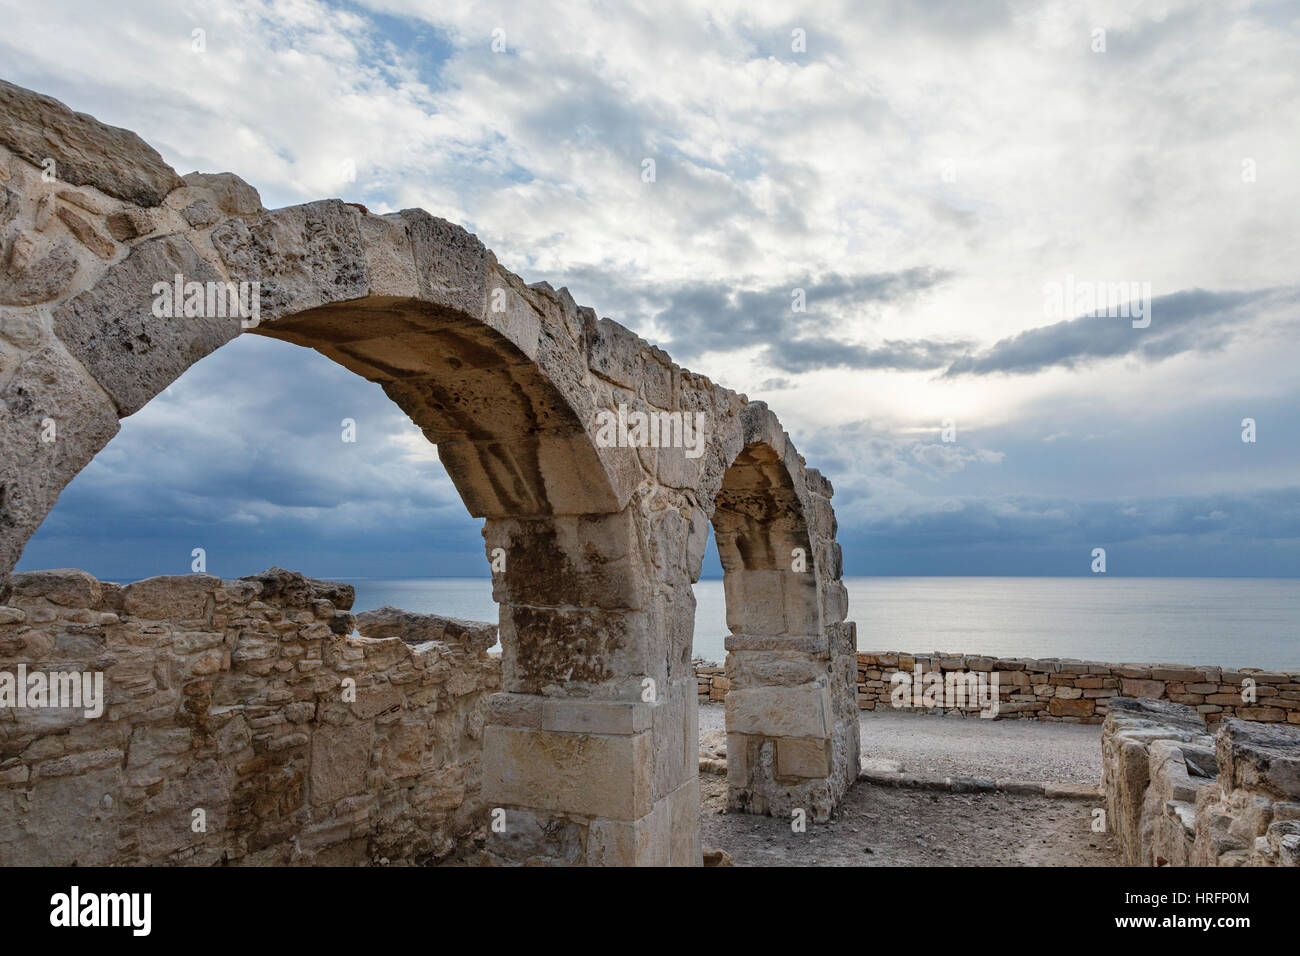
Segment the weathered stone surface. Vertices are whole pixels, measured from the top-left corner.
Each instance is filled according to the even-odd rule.
[[[118,431],[117,415],[108,397],[89,375],[58,346],[39,349],[19,365],[0,395],[0,571],[11,569],[16,563],[23,544],[48,513],[60,491]]]
[[[84,216],[65,206],[60,206],[57,211],[58,217],[78,241],[96,255],[103,259],[112,259],[118,249],[111,239],[101,234],[95,226]]]
[[[152,577],[125,586],[116,597],[116,603],[127,614],[141,619],[194,621],[204,618],[214,603],[213,594],[223,584],[220,578],[204,574],[187,574]]]
[[[483,316],[487,310],[488,278],[494,264],[492,255],[476,238],[459,227],[419,209],[406,209],[397,214],[405,224],[415,262],[416,273],[419,277],[421,298],[447,308],[473,316]]]
[[[484,796],[490,803],[577,813],[618,821],[636,821],[653,811],[655,804],[652,786],[653,749],[650,733],[627,735],[576,734],[489,725],[484,731]]]
[[[0,614],[0,670],[102,672],[107,707],[95,720],[64,710],[18,711],[16,720],[6,720],[0,798],[0,865],[356,864],[437,861],[462,848],[487,819],[481,793],[481,735],[488,697],[499,687],[499,662],[458,642],[414,647],[394,638],[371,639],[336,633],[322,623],[346,610],[321,595],[335,593],[350,606],[352,589],[275,569],[241,582],[196,575],[148,579],[120,589],[76,570],[44,571],[12,575],[9,615]],[[196,807],[206,812],[206,831],[191,829]],[[19,625],[24,628],[21,643],[9,639]]]
[[[232,173],[226,172],[213,174],[197,172],[191,172],[183,177],[183,183],[187,186],[204,189],[209,191],[217,208],[230,215],[242,217],[254,217],[259,215],[263,210],[259,194],[253,187]]]
[[[200,199],[184,207],[181,211],[182,215],[191,227],[202,228],[213,224],[221,218],[220,212],[210,203],[206,200]]]
[[[1300,798],[1300,727],[1258,724],[1228,717],[1221,722],[1215,745],[1221,777],[1220,783],[1227,789],[1242,788],[1267,794],[1274,799],[1293,800]]]
[[[356,625],[360,633],[369,638],[398,637],[409,644],[418,644],[429,641],[462,643],[474,653],[485,652],[497,642],[497,629],[495,625],[403,610],[390,606],[355,614]]]
[[[130,131],[108,126],[83,113],[76,113],[56,100],[0,80],[0,143],[38,168],[47,157],[56,160],[55,174],[62,182],[92,186],[106,194],[139,206],[158,206],[169,191],[180,185],[180,179],[155,150]]]
[[[54,311],[55,332],[113,399],[121,418],[134,413],[196,362],[241,332],[239,317],[177,317],[167,320],[153,316],[154,283],[172,284],[174,275],[182,275],[185,281],[217,281],[223,277],[194,251],[188,240],[175,236],[144,240],[89,289]]]
[[[15,602],[28,603],[40,598],[62,607],[77,608],[99,608],[102,592],[101,584],[92,576],[86,572],[74,569],[49,570],[19,573],[10,576],[11,597]]]
[[[359,212],[341,201],[325,200],[273,211],[250,224],[240,219],[230,219],[214,228],[209,236],[232,280],[260,282],[260,320],[265,322],[333,302],[364,297],[371,286],[358,223]]]
[[[27,306],[51,300],[67,289],[78,269],[77,259],[67,244],[57,244],[34,261],[28,261],[23,243],[31,244],[19,233],[11,245],[8,267],[0,276],[0,305]]]
[[[831,703],[829,689],[823,685],[809,685],[802,687],[788,687],[772,686],[749,688],[734,688],[726,695],[727,732],[776,738],[829,738],[832,726]]]

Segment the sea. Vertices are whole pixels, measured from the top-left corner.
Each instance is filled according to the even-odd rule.
[[[1073,658],[1109,662],[1148,662],[1300,670],[1300,580],[1239,578],[1132,578],[1098,577],[846,577],[850,619],[857,622],[858,650],[961,653],[1034,658]],[[357,611],[389,605],[426,613],[495,622],[498,615],[488,578],[371,579],[353,577]],[[695,657],[721,662],[725,657],[725,605],[721,580],[702,580],[694,586],[697,604],[693,642]]]

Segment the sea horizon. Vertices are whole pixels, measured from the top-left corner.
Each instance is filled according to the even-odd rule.
[[[1047,658],[1300,670],[1300,592],[1295,578],[1107,576],[861,576],[843,578],[849,593],[849,619],[857,623],[857,646],[862,651],[946,652],[1010,657]],[[356,612],[390,604],[408,610],[483,621],[498,619],[489,577],[335,577],[356,587]],[[725,604],[721,578],[703,578],[693,586],[697,603],[692,656],[719,662],[725,658]]]

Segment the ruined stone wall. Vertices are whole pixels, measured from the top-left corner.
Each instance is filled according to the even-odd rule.
[[[1287,723],[1300,725],[1300,672],[1167,664],[1121,664],[1065,659],[998,658],[978,655],[861,652],[856,655],[856,701],[860,710],[892,709],[890,676],[898,670],[911,671],[919,662],[924,672],[999,672],[999,718],[1032,718],[1059,722],[1102,723],[1112,698],[1123,696],[1165,700],[1190,706],[1211,725],[1228,716],[1261,723]],[[715,662],[694,661],[699,703],[725,701],[730,685],[725,669]],[[1254,702],[1242,701],[1243,681],[1253,681]],[[980,709],[975,704],[960,709],[972,714]]]
[[[1212,736],[1200,714],[1190,706],[1163,701],[1114,698],[1102,731],[1103,781],[1110,830],[1116,834],[1126,865],[1144,866],[1300,866],[1300,727],[1254,723],[1231,717],[1223,718]]]
[[[451,854],[486,819],[481,791],[481,738],[489,695],[500,686],[500,662],[486,653],[496,639],[496,627],[390,610],[351,615],[352,588],[274,569],[253,577],[226,581],[207,575],[158,577],[119,587],[70,570],[14,574],[0,600],[0,672],[101,672],[106,704],[100,717],[87,717],[82,709],[0,707],[0,865],[237,864],[360,864],[431,861]]]

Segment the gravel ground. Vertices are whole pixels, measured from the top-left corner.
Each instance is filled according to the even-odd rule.
[[[960,794],[856,784],[831,822],[823,825],[809,824],[805,832],[795,833],[788,820],[726,812],[726,776],[701,773],[701,835],[704,846],[724,849],[738,865],[901,866],[1121,866],[1113,836],[1091,832],[1094,808],[1090,802],[1001,793]],[[1034,781],[1096,784],[1100,782],[1100,726],[1043,722],[931,716],[890,712],[862,712],[860,722],[863,758],[897,761],[905,771],[931,775],[1010,777]],[[718,703],[700,707],[701,756],[719,756],[725,752],[725,708]]]
[[[859,719],[862,758],[898,761],[905,772],[949,776],[972,776],[1099,785],[1101,778],[1100,726],[1023,720],[992,720],[904,713],[891,711],[862,711]],[[705,750],[725,742],[725,711],[721,703],[700,706],[700,731]]]
[[[855,785],[831,822],[823,825],[809,823],[805,832],[795,833],[789,820],[725,812],[726,777],[701,774],[701,834],[703,847],[724,849],[738,866],[1118,866],[1122,863],[1112,835],[1091,832],[1092,808],[1087,802],[997,793],[957,794],[879,787],[862,781]]]

